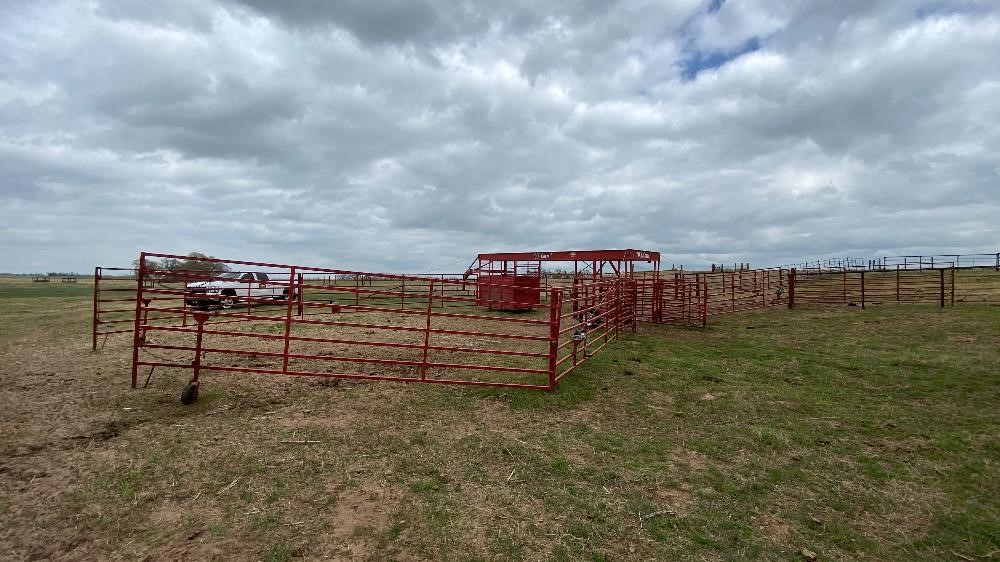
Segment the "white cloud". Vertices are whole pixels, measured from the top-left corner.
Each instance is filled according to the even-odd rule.
[[[742,261],[780,263],[829,254],[984,251],[1000,247],[1000,136],[995,125],[1000,117],[1000,11],[989,3],[883,2],[726,2],[712,12],[704,2],[520,3],[475,6],[434,0],[400,3],[397,10],[372,10],[367,2],[240,3],[228,0],[189,0],[166,4],[44,2],[10,5],[0,16],[0,204],[6,211],[0,237],[0,270],[76,269],[129,263],[140,250],[211,253],[220,256],[380,270],[428,269],[492,250],[628,247],[659,249],[673,262]]]

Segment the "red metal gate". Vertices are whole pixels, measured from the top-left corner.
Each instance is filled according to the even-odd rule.
[[[706,325],[708,299],[707,284],[702,277],[686,277],[678,272],[671,278],[643,278],[637,279],[636,317],[644,322],[689,326],[698,326],[702,327]]]
[[[474,283],[457,277],[427,277],[368,273],[290,265],[142,253],[135,281],[132,387],[138,386],[140,368],[174,368],[193,371],[187,393],[196,397],[202,372],[218,372],[291,375],[554,390],[560,379],[620,335],[623,329],[634,329],[635,284],[623,279],[600,280],[587,285],[590,298],[582,305],[559,288],[514,287],[518,293],[534,290],[538,301],[526,312],[502,312],[520,303],[476,296]],[[191,281],[219,281],[221,274],[190,271],[164,273],[147,265],[154,259],[184,259],[267,275],[267,281],[240,291],[220,305],[204,304],[211,297],[190,287]]]

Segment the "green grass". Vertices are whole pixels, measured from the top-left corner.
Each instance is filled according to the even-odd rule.
[[[49,282],[39,283],[32,282],[30,278],[0,278],[0,299],[22,299],[92,297],[93,291],[93,280],[88,278],[82,278],[76,283],[63,283],[57,278]]]
[[[157,371],[148,390],[128,391],[128,338],[112,340],[103,353],[89,354],[87,297],[34,299],[26,294],[0,302],[0,338],[6,388],[0,478],[0,551],[22,558],[176,557],[281,560],[309,558],[497,560],[796,559],[804,547],[827,559],[931,560],[996,557],[1000,547],[1000,306],[886,306],[783,310],[714,319],[706,330],[643,325],[566,378],[556,393],[370,383],[329,384],[308,380],[210,374],[197,404],[184,408],[176,402],[185,374]]]

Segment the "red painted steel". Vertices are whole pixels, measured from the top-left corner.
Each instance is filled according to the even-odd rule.
[[[479,254],[466,272],[466,276],[477,275],[477,289],[480,294],[491,294],[496,291],[509,291],[508,286],[517,285],[535,287],[536,281],[540,287],[558,284],[559,278],[550,273],[543,273],[541,263],[546,262],[572,262],[573,268],[571,279],[573,298],[569,300],[578,309],[589,304],[593,295],[588,290],[575,287],[582,283],[593,283],[608,277],[632,279],[636,277],[635,263],[651,263],[653,278],[659,277],[660,252],[628,249],[623,250],[588,250],[545,252],[503,252]],[[513,307],[509,309],[528,309],[536,304],[533,299],[544,297],[544,292],[530,292],[531,300],[521,308]],[[504,299],[525,302],[524,298],[511,297]],[[576,299],[581,293],[588,298],[582,300]]]
[[[140,257],[134,292],[132,387],[137,387],[140,368],[191,369],[196,392],[207,372],[248,373],[457,384],[554,390],[563,376],[621,335],[622,328],[633,326],[630,295],[622,279],[606,279],[584,285],[589,295],[585,303],[564,302],[563,289],[510,285],[516,290],[488,298],[475,294],[475,284],[459,278],[369,273],[258,262],[197,258],[143,252]],[[168,278],[144,265],[156,259],[186,259],[224,265],[231,269],[266,272],[270,278],[259,287],[273,289],[256,295],[249,286],[233,295],[233,308],[221,308],[188,288],[187,280],[220,280],[219,274],[175,272]],[[563,320],[576,314],[578,335],[574,342],[584,341],[585,357],[570,366],[558,358],[570,336]],[[524,295],[533,291],[538,303],[530,313],[483,313],[477,305],[499,310],[523,304]],[[228,328],[232,322],[244,323],[246,328]],[[187,315],[194,315],[194,325],[188,325]]]
[[[134,329],[121,327],[124,324],[133,323],[135,297],[135,277],[133,269],[104,267],[99,266],[94,269],[94,283],[92,313],[92,350],[96,351],[99,347],[98,342],[102,341],[101,348],[108,337],[115,334],[132,333]]]
[[[848,305],[866,307],[873,304],[900,303],[923,303],[944,306],[967,302],[1000,304],[1000,276],[993,265],[971,267],[907,268],[895,266],[891,269],[862,270],[837,272],[812,270],[807,272],[795,271],[789,278],[789,300],[796,305]]]
[[[794,267],[799,271],[804,273],[838,271],[858,271],[862,270],[877,271],[889,271],[899,268],[906,270],[914,270],[947,268],[966,269],[971,268],[993,266],[996,270],[1000,270],[1000,253],[977,253],[972,254],[911,255],[901,256],[888,256],[875,259],[849,258],[829,258],[799,263],[787,267]]]
[[[638,321],[691,326],[705,326],[707,321],[708,302],[707,281],[699,275],[687,277],[678,273],[671,279],[639,279],[635,280],[636,294],[635,315]]]
[[[626,249],[624,250],[587,250],[565,251],[535,252],[512,252],[480,253],[476,259],[484,262],[491,261],[515,261],[582,262],[593,261],[618,262],[632,262],[636,261],[647,262],[660,262],[660,253],[655,251]]]
[[[541,303],[541,277],[528,275],[500,275],[478,275],[476,283],[477,304],[495,310],[529,310]]]
[[[603,268],[610,266],[611,278],[637,279],[632,321],[694,325],[704,325],[708,317],[776,306],[796,306],[795,279],[785,268],[751,270],[744,264],[732,271],[717,267],[710,272],[674,272],[660,284],[658,267],[645,274],[635,271],[633,264],[585,259],[590,258],[659,257],[659,253],[621,250],[569,252],[538,252],[481,254],[481,258],[518,258],[504,261],[480,263],[478,278],[469,280],[470,273],[394,275],[358,273],[332,270],[301,275],[296,285],[309,283],[323,286],[309,290],[313,298],[307,301],[296,296],[294,312],[303,317],[343,313],[392,312],[398,314],[426,314],[423,304],[410,302],[413,290],[423,291],[430,279],[441,279],[427,299],[435,309],[451,308],[472,302],[499,310],[531,310],[547,299],[550,286],[566,287],[567,303],[578,310],[594,302],[593,282],[610,277]],[[820,273],[839,274],[839,303],[868,306],[871,280],[876,272],[890,272],[895,277],[892,298],[895,302],[918,302],[911,273],[927,270],[931,264],[957,264],[946,282],[948,302],[995,299],[986,278],[980,287],[968,281],[968,271],[1000,271],[1000,253],[944,256],[905,256],[867,261],[855,258],[807,262],[804,269],[795,269],[800,277]],[[92,347],[96,350],[101,336],[133,332],[121,324],[132,323],[136,298],[135,273],[132,269],[95,267]],[[573,275],[542,275],[540,264],[529,259],[540,258],[557,260],[571,257],[584,259],[575,262]],[[186,325],[192,312],[185,301],[181,311],[147,311],[151,320],[163,324],[179,319]],[[144,282],[147,287],[170,282],[160,271]],[[836,302],[834,296],[803,295],[799,301]],[[188,282],[204,278],[201,272],[173,272]],[[177,296],[159,294],[150,298],[154,303]],[[861,294],[861,272],[865,270],[865,294]],[[516,280],[502,276],[504,272],[518,273]],[[245,312],[252,313],[252,301],[247,301]],[[490,299],[494,284],[503,284]],[[452,317],[474,319],[463,312]],[[876,277],[876,284],[881,288],[885,279]],[[235,317],[230,323],[254,319]],[[940,302],[940,285],[935,293]]]
[[[676,272],[661,278],[656,261],[652,272],[637,274],[631,262],[576,261],[573,275],[542,277],[538,260],[542,255],[482,254],[515,259],[481,262],[475,281],[469,275],[413,275],[373,273],[248,261],[201,259],[244,272],[266,272],[271,279],[260,278],[235,294],[231,308],[216,308],[188,283],[222,279],[204,271],[165,271],[147,266],[149,259],[192,260],[188,256],[142,253],[138,270],[95,268],[92,341],[96,350],[99,336],[131,331],[133,335],[132,386],[137,386],[139,368],[190,368],[196,391],[204,373],[258,373],[555,390],[560,380],[641,321],[704,327],[711,316],[775,307],[823,304],[856,304],[863,306],[885,302],[933,302],[942,306],[964,302],[1000,302],[1000,277],[996,263],[964,267],[940,265],[964,262],[961,255],[950,261],[928,260],[872,260],[867,264],[842,263],[839,267],[718,270],[710,272]],[[479,281],[481,276],[505,279],[501,291]],[[115,329],[126,321],[132,324],[132,330]],[[256,286],[272,290],[254,294]]]

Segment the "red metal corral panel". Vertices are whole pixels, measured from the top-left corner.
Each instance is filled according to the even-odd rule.
[[[541,280],[540,276],[520,275],[485,275],[477,278],[477,304],[493,310],[529,310],[540,304],[540,296]]]

